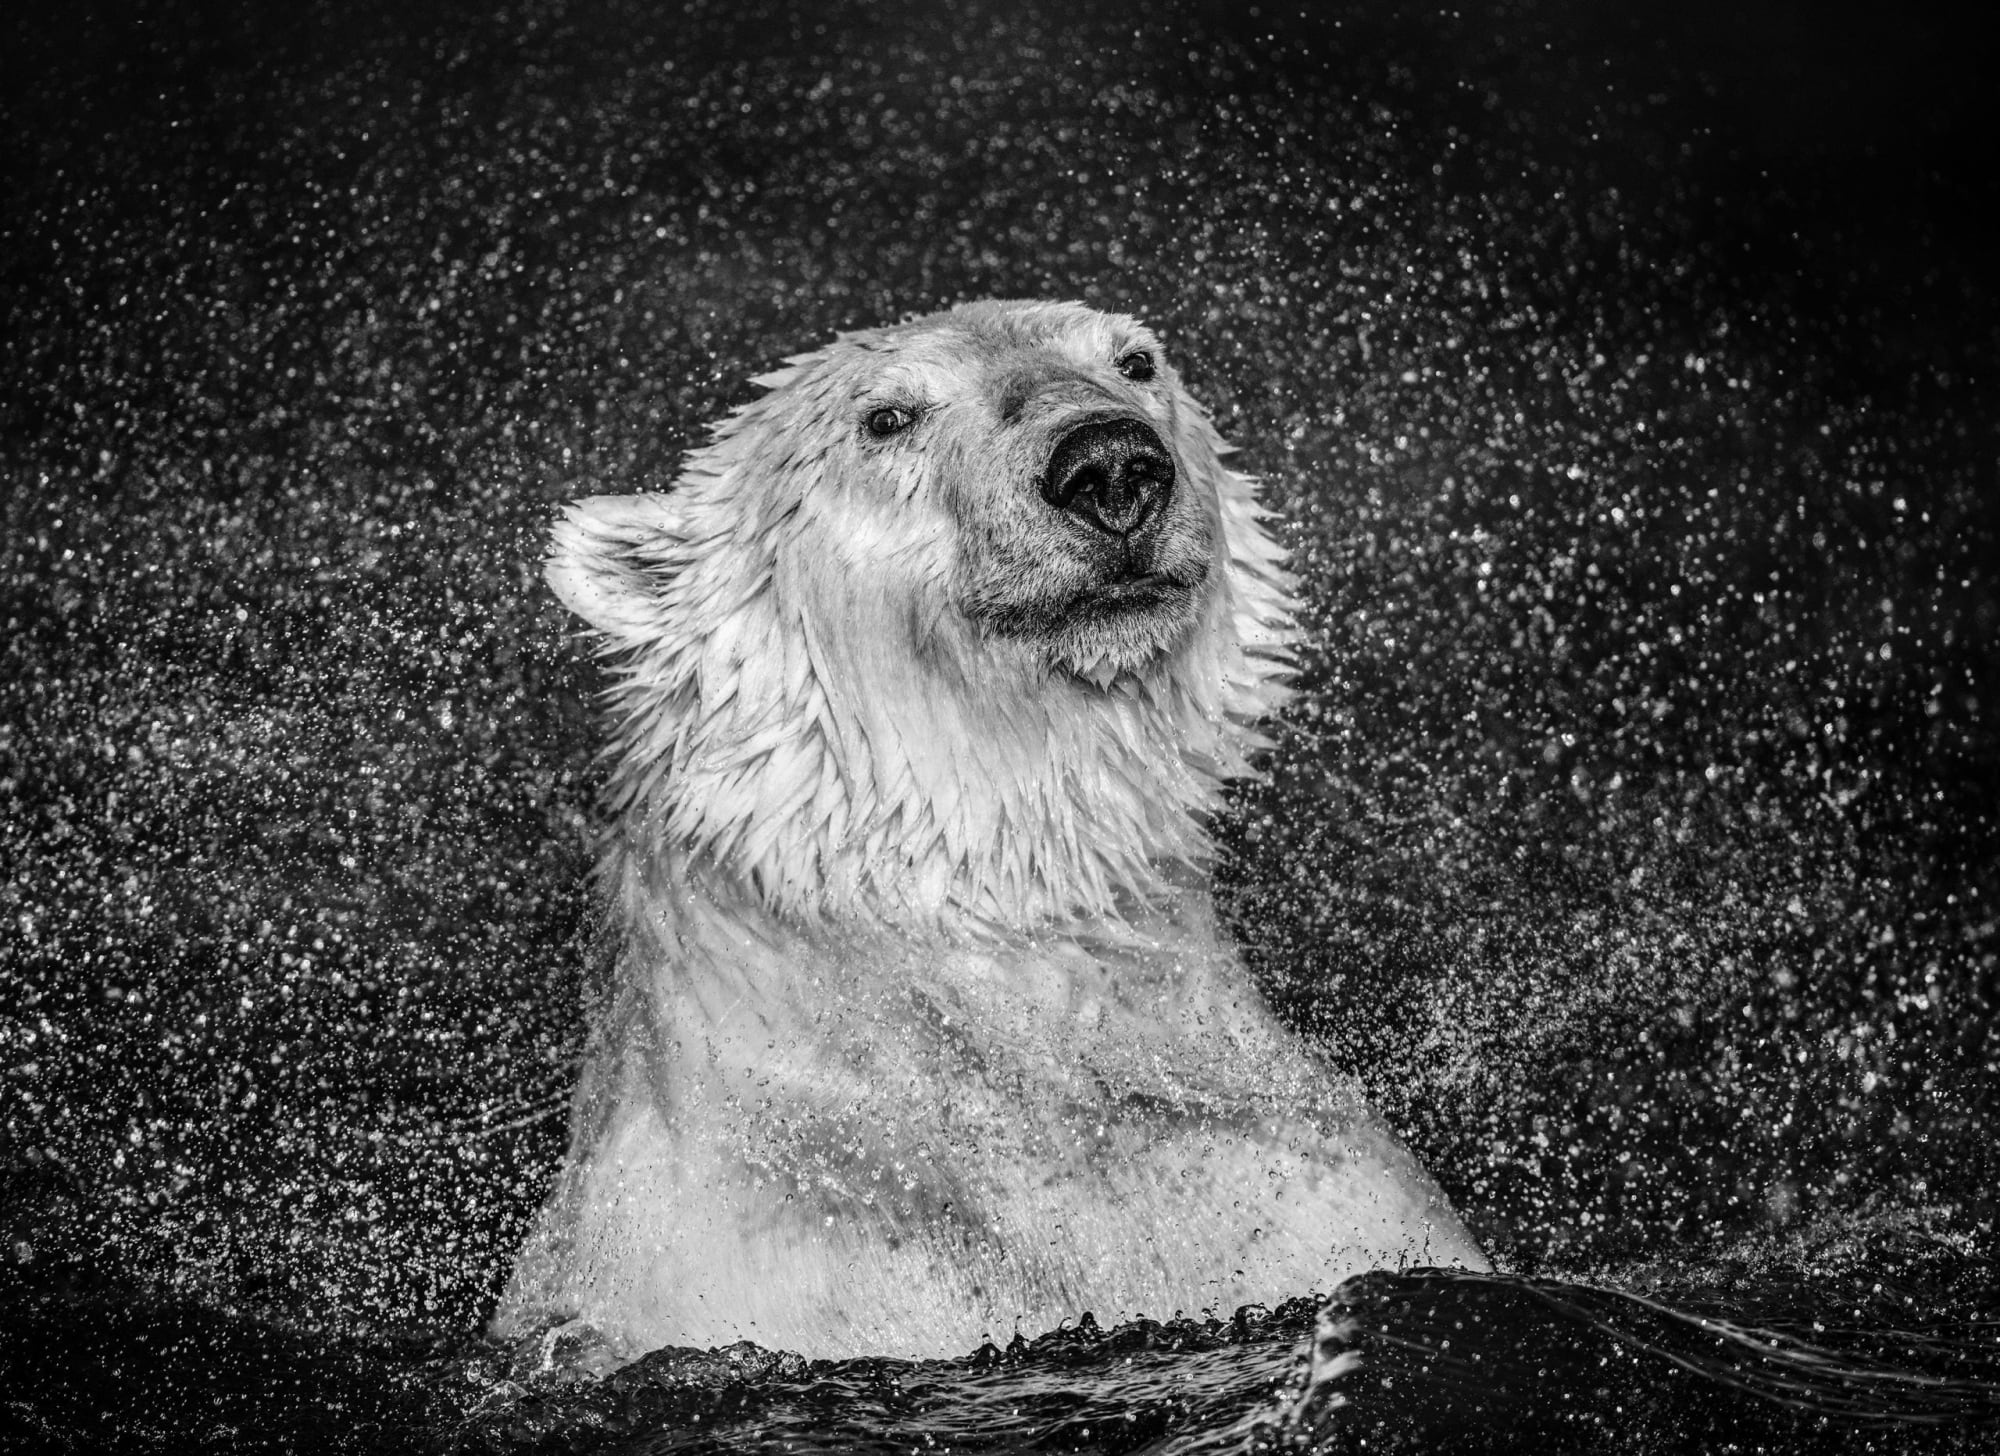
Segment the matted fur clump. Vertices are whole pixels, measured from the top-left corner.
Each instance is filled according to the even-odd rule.
[[[610,823],[600,866],[616,947],[611,983],[594,1022],[564,1169],[495,1315],[503,1337],[568,1320],[611,1357],[744,1339],[814,1355],[954,1354],[1092,1310],[1102,1319],[1276,1301],[1384,1262],[1483,1262],[1436,1187],[1342,1081],[1265,1010],[1214,923],[1202,820],[1259,742],[1254,725],[1283,703],[1292,589],[1254,491],[1142,325],[1075,304],[987,302],[840,339],[759,381],[769,392],[725,421],[668,494],[590,497],[558,523],[547,579],[593,631],[611,674]]]

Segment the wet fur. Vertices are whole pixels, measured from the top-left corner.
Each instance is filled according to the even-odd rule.
[[[1435,1187],[1351,1091],[1265,1011],[1212,920],[1203,821],[1260,742],[1254,725],[1282,705],[1294,603],[1254,491],[1141,324],[1077,305],[984,303],[839,340],[759,381],[769,392],[725,421],[669,494],[595,497],[569,507],[556,527],[548,581],[591,628],[610,674],[609,828],[600,866],[618,957],[579,1088],[567,1164],[494,1321],[497,1334],[580,1319],[617,1353],[746,1337],[815,1354],[945,1354],[1094,1308],[1100,1316],[1277,1298],[1388,1257],[1480,1259]],[[1064,431],[1099,414],[1146,420],[1173,457],[1177,481],[1156,522],[1122,546],[1075,524],[1033,489]],[[883,438],[864,423],[884,406],[905,411],[910,427]],[[1138,350],[1157,363],[1151,380],[1128,379],[1117,362]]]

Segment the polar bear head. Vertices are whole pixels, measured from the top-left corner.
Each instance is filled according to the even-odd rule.
[[[555,591],[594,631],[610,668],[612,855],[737,882],[777,913],[1012,933],[1125,913],[1204,856],[1202,818],[1258,740],[1253,725],[1279,705],[1293,623],[1291,585],[1248,478],[1225,467],[1227,450],[1149,332],[1135,320],[1073,304],[983,301],[837,340],[756,381],[768,392],[724,421],[667,493],[591,497],[565,508],[546,573]]]

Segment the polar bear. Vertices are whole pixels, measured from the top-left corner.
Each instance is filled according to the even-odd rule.
[[[597,496],[571,504],[556,525],[547,581],[591,631],[609,674],[608,823],[598,867],[616,959],[594,1016],[564,1164],[502,1297],[491,1332],[512,1339],[567,1322],[613,1362],[657,1348],[750,1341],[811,1356],[946,1356],[1093,1312],[1100,1321],[1272,1303],[1383,1264],[1486,1264],[1430,1177],[1313,1046],[1274,1019],[1215,921],[1203,823],[1285,699],[1293,588],[1248,479],[1140,322],[1077,304],[987,301],[838,339],[756,382],[768,392],[727,419],[667,493]]]

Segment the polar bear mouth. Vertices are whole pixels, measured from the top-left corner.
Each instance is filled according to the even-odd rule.
[[[1167,587],[1185,589],[1185,585],[1158,571],[1148,571],[1126,579],[1107,582],[1096,592],[1100,598],[1109,601],[1145,601],[1157,599]]]
[[[1160,570],[1127,553],[1123,563],[1094,580],[1064,592],[1004,600],[982,599],[970,605],[970,614],[987,628],[1004,636],[1042,639],[1057,658],[1085,654],[1091,643],[1114,642],[1143,656],[1192,622],[1196,595],[1208,574],[1207,562],[1197,559],[1177,564],[1174,570]]]
[[[1091,608],[1138,611],[1148,611],[1185,601],[1206,572],[1198,572],[1193,582],[1158,570],[1145,570],[1126,577],[1103,581],[1084,593],[1077,604],[1083,611]]]

